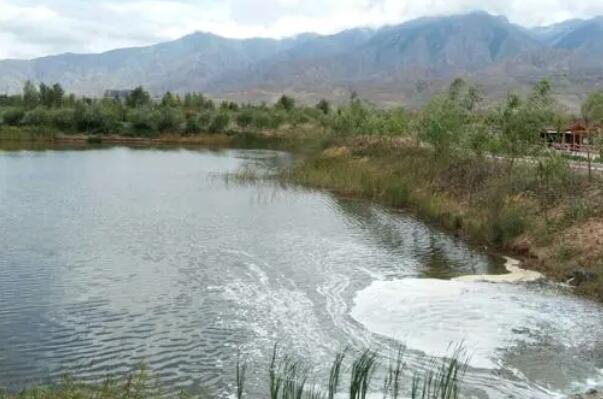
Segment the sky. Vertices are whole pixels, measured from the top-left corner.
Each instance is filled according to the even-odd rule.
[[[0,0],[0,58],[30,58],[66,52],[99,52],[117,48],[152,44],[175,39],[196,31],[204,31],[235,38],[258,37],[286,37],[305,32],[330,34],[349,28],[364,26],[373,27],[400,23],[417,17],[455,14],[478,10],[506,16],[511,22],[530,27],[550,24],[573,18],[587,18],[603,14],[603,0],[44,0]]]

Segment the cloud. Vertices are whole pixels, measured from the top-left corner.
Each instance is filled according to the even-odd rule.
[[[449,0],[181,0],[52,0],[0,0],[0,58],[28,58],[63,52],[97,52],[120,47],[144,45],[177,38],[194,31],[208,31],[224,36],[240,38],[256,36],[269,37],[284,37],[304,32],[331,33],[357,26],[376,26],[399,23],[418,17],[432,15],[447,15],[481,9],[499,15],[505,15],[513,22],[527,26],[544,25],[572,18],[585,18],[603,14],[603,1],[599,0]]]

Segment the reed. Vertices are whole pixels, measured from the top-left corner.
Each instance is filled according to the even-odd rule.
[[[403,382],[405,375],[406,365],[403,360],[405,353],[404,346],[399,346],[393,355],[387,358],[381,356],[375,351],[368,349],[349,357],[347,349],[336,354],[329,371],[326,387],[316,383],[310,377],[310,368],[306,362],[298,360],[287,354],[280,355],[278,345],[274,345],[268,367],[268,398],[273,399],[366,399],[369,394],[379,394],[385,398],[397,399],[408,392],[411,399],[456,399],[460,397],[463,378],[466,371],[468,358],[464,354],[462,347],[458,346],[449,358],[429,362],[427,370],[420,373],[416,372],[412,378],[408,375],[411,385],[404,391]],[[69,378],[65,378],[55,385],[29,388],[17,393],[0,392],[0,399],[144,399],[148,398],[165,399],[174,397],[208,399],[213,397],[204,391],[193,394],[181,390],[176,396],[173,391],[152,377],[145,367],[141,366],[121,380],[109,378],[99,384],[88,384]],[[247,375],[250,364],[238,353],[235,366],[235,389],[234,396],[238,399],[250,396],[246,393]],[[374,375],[378,372],[385,371],[384,385],[381,389],[371,385]],[[342,374],[349,376],[349,386],[340,388]],[[344,363],[348,357],[351,363],[347,368]]]
[[[242,399],[244,395],[244,389],[246,381],[247,361],[243,359],[242,361],[240,351],[237,356],[236,369],[236,391],[237,399]]]
[[[377,354],[368,348],[352,363],[351,377],[349,391],[349,399],[365,399],[370,387],[371,380],[375,371],[377,359]]]
[[[334,398],[339,386],[341,370],[342,364],[345,358],[345,350],[344,350],[336,354],[335,358],[331,367],[329,375],[328,388],[328,399],[334,399]]]

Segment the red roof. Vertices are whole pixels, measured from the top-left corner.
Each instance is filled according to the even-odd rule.
[[[587,132],[587,128],[586,125],[581,122],[578,121],[571,124],[565,129],[573,133]]]

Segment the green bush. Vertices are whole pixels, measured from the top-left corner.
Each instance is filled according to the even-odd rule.
[[[3,123],[12,126],[16,126],[20,124],[25,114],[24,108],[19,107],[12,107],[7,109],[3,112],[2,117]]]
[[[75,111],[70,108],[60,109],[52,113],[52,122],[55,127],[60,130],[66,132],[74,129],[75,125]]]
[[[525,212],[517,207],[505,207],[497,214],[497,218],[491,223],[491,240],[498,245],[505,245],[511,242],[515,238],[524,232],[527,224]]]
[[[244,109],[237,115],[236,120],[237,125],[241,128],[244,129],[248,128],[254,121],[254,117],[253,112],[251,109]]]
[[[178,133],[182,130],[182,126],[185,122],[185,119],[180,110],[173,108],[165,107],[160,110],[158,114],[157,127],[160,132],[165,133]]]
[[[32,110],[25,113],[21,123],[25,125],[32,126],[47,126],[51,120],[51,116],[49,112],[45,108],[37,107]]]
[[[96,134],[96,133],[103,134],[119,133],[121,130],[121,118],[118,110],[98,104],[86,105],[79,103],[74,111],[74,124],[77,131],[82,132]]]
[[[201,124],[199,120],[199,116],[195,113],[187,113],[185,120],[185,126],[184,130],[186,134],[199,134],[202,132],[202,128]]]
[[[149,107],[138,107],[127,111],[127,121],[131,133],[151,137],[156,136],[158,132],[157,120],[159,119],[157,114]]]
[[[226,131],[230,122],[230,115],[225,112],[220,112],[214,116],[207,130],[211,133],[222,133]]]
[[[271,118],[268,112],[263,110],[259,110],[255,112],[253,120],[253,125],[258,129],[266,129],[270,127],[271,127],[272,123]]]
[[[284,110],[287,112],[292,111],[295,107],[295,99],[291,97],[284,95],[282,95],[279,99],[276,104],[276,108],[279,108]]]

